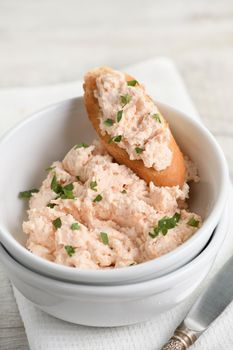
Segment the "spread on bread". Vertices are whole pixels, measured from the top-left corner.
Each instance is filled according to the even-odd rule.
[[[183,185],[185,178],[185,167],[183,155],[173,137],[168,124],[158,109],[156,105],[146,93],[144,87],[131,77],[120,72],[104,67],[89,72],[85,77],[84,88],[85,92],[84,97],[86,108],[91,121],[108,151],[119,163],[124,164],[131,168],[138,176],[142,178],[148,183],[151,181],[157,185],[164,186]]]
[[[130,160],[141,159],[147,168],[153,168],[158,171],[163,170],[171,165],[172,157],[172,151],[169,146],[170,140],[170,131],[167,124],[160,114],[155,104],[152,100],[147,98],[143,87],[134,80],[135,84],[131,84],[132,80],[128,82],[125,78],[125,74],[115,71],[100,75],[96,80],[96,88],[94,94],[98,101],[101,111],[99,118],[101,133],[109,135],[109,142],[117,142],[120,148],[125,149],[130,159]]]

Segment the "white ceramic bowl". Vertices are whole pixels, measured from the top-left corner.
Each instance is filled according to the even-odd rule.
[[[189,263],[177,270],[162,277],[139,283],[111,286],[101,286],[74,284],[67,282],[63,282],[58,280],[43,276],[24,267],[13,259],[0,244],[0,259],[4,266],[8,276],[16,287],[24,296],[46,312],[56,317],[67,321],[90,326],[120,326],[144,321],[165,311],[174,307],[188,297],[204,279],[208,273],[223,242],[227,232],[231,226],[229,222],[230,216],[229,210],[226,209],[211,239],[205,249],[194,259]]]
[[[7,249],[19,262],[32,269],[47,276],[53,276],[62,280],[96,284],[132,283],[137,281],[151,279],[165,274],[180,267],[193,259],[205,246],[219,220],[225,204],[227,191],[228,177],[228,172],[223,153],[213,137],[201,123],[159,102],[158,107],[170,124],[174,135],[185,154],[189,155],[197,164],[201,180],[199,184],[194,184],[191,189],[190,209],[200,214],[204,219],[204,224],[188,241],[173,251],[157,259],[134,266],[111,270],[84,270],[67,267],[50,262],[34,255],[24,248],[26,236],[22,231],[22,222],[26,214],[27,204],[18,198],[18,192],[27,189],[38,187],[45,176],[44,169],[48,167],[52,161],[63,158],[67,151],[75,144],[82,141],[91,142],[96,136],[94,131],[87,118],[82,98],[74,98],[49,107],[35,114],[11,130],[0,142],[0,167],[1,171],[0,194],[0,211],[1,215],[0,224],[0,240]]]

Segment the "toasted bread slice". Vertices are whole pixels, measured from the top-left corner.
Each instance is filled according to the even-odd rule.
[[[185,168],[184,157],[171,133],[169,147],[173,153],[171,165],[164,170],[158,171],[153,168],[147,168],[144,164],[142,160],[130,160],[127,152],[114,142],[109,143],[109,135],[107,134],[103,135],[99,125],[99,116],[102,112],[97,99],[94,95],[94,91],[97,89],[96,80],[98,76],[112,72],[112,69],[107,67],[101,67],[91,71],[85,76],[84,87],[84,101],[89,118],[100,138],[103,144],[111,156],[119,163],[125,165],[135,172],[139,177],[143,179],[148,183],[151,181],[158,186],[177,186],[175,185],[183,186],[185,179]],[[134,80],[134,78],[126,74],[125,75],[125,81]],[[160,116],[164,119],[160,112]]]

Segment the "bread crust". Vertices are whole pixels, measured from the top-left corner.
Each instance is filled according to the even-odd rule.
[[[105,134],[105,135],[102,134],[99,126],[99,116],[101,112],[98,101],[94,95],[94,91],[96,90],[96,78],[100,75],[112,72],[112,69],[108,67],[99,67],[87,73],[84,80],[84,100],[88,116],[100,138],[104,146],[112,157],[120,164],[124,164],[136,173],[139,177],[143,179],[148,183],[151,181],[157,186],[177,186],[175,185],[183,186],[185,179],[185,168],[184,157],[171,132],[171,134],[169,146],[173,154],[171,165],[165,169],[157,172],[154,168],[146,168],[142,160],[130,160],[126,151],[113,142],[109,144],[109,135]],[[125,73],[126,80],[133,80],[134,78]],[[161,117],[164,119],[160,112]]]

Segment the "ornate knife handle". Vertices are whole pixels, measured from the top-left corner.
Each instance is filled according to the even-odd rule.
[[[161,350],[184,350],[188,349],[191,345],[195,343],[195,342],[201,334],[203,332],[197,332],[186,327],[184,323],[181,323],[179,327],[175,330],[174,334],[167,344],[164,345]]]

